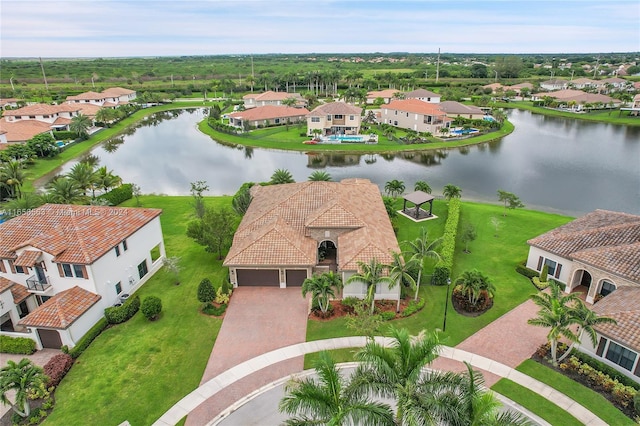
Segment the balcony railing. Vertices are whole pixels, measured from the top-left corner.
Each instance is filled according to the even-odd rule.
[[[33,275],[26,280],[26,283],[29,290],[33,291],[44,292],[48,290],[51,286],[50,282],[49,277],[39,278],[35,275]]]

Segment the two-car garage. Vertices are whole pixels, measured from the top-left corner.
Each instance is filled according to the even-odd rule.
[[[280,287],[280,271],[277,269],[237,269],[236,272],[237,286],[257,286]],[[288,269],[285,271],[286,281],[286,286],[289,287],[302,286],[303,281],[307,278],[307,269]]]

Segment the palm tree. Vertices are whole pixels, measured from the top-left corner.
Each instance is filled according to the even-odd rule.
[[[331,176],[328,172],[325,171],[315,170],[308,178],[309,181],[332,181],[332,177]]]
[[[334,362],[328,353],[324,351],[319,354],[319,359],[315,366],[315,370],[318,378],[294,379],[287,383],[285,387],[285,395],[279,404],[279,411],[296,416],[287,420],[284,424],[289,425],[326,425],[337,426],[363,424],[375,426],[394,426],[393,412],[389,406],[383,403],[373,401],[368,397],[355,391],[352,381],[341,376]]]
[[[84,138],[88,137],[88,130],[92,125],[92,121],[87,115],[79,114],[71,119],[70,123],[69,128],[72,132],[76,133],[79,137]]]
[[[82,191],[84,196],[86,195],[86,191],[94,185],[97,177],[96,173],[93,167],[90,163],[86,162],[79,162],[73,166],[71,170],[67,173],[66,177],[77,185]]]
[[[120,177],[113,174],[113,172],[108,170],[106,166],[102,166],[95,171],[94,175],[94,179],[92,183],[92,190],[95,198],[95,189],[101,189],[105,192],[108,192],[109,189],[120,185],[122,181]]]
[[[443,194],[445,198],[449,201],[453,198],[460,198],[461,196],[461,192],[462,192],[461,188],[452,184],[448,184],[444,186],[443,190]]]
[[[418,267],[418,262],[413,258],[411,258],[407,261],[405,261],[401,254],[397,252],[391,252],[393,260],[390,264],[386,265],[389,270],[389,276],[391,277],[392,281],[409,287],[414,290],[417,284],[413,275]],[[400,298],[398,298],[397,305],[397,311],[400,311]]]
[[[0,401],[5,404],[10,405],[16,413],[22,417],[27,418],[30,413],[30,405],[28,397],[29,390],[39,387],[45,383],[47,379],[41,368],[35,365],[27,358],[24,358],[18,363],[11,360],[7,361],[7,365],[0,370]],[[15,392],[15,402],[11,403],[7,394],[10,390]]]
[[[385,187],[385,192],[389,195],[395,198],[404,192],[405,188],[404,182],[396,179],[386,182]]]
[[[502,405],[493,392],[487,390],[484,386],[484,377],[473,369],[469,363],[465,362],[467,369],[467,373],[462,376],[462,380],[458,387],[460,394],[460,408],[457,413],[460,417],[457,423],[471,426],[480,425],[505,426],[526,426],[532,424],[519,413],[509,410],[502,410]]]
[[[394,398],[397,404],[396,419],[396,425],[411,424],[407,421],[407,416],[412,414],[412,408],[419,394],[423,368],[429,364],[437,357],[441,347],[438,331],[428,332],[424,331],[417,337],[412,337],[406,329],[397,329],[392,327],[389,332],[393,341],[388,348],[372,340],[368,341],[365,347],[356,354],[356,359],[361,362],[353,376],[359,391],[364,394],[373,394],[385,398]]]
[[[455,284],[461,288],[463,293],[466,294],[470,304],[475,305],[477,304],[481,295],[485,292],[489,298],[495,296],[495,287],[493,283],[491,283],[490,279],[479,271],[474,269],[470,271],[465,271],[456,279]]]
[[[424,181],[417,181],[414,186],[414,191],[421,191],[426,193],[431,194],[432,190],[428,183]]]
[[[285,169],[276,169],[272,175],[269,183],[273,185],[279,184],[294,183],[295,181],[289,171]]]
[[[597,333],[593,327],[600,324],[617,324],[616,320],[612,318],[597,315],[597,314],[580,301],[575,312],[576,315],[579,319],[579,323],[582,330],[581,336],[586,333],[595,348],[597,345]]]
[[[47,198],[51,197],[50,200],[60,204],[72,204],[83,199],[83,190],[73,181],[65,177],[58,177],[47,184],[47,188],[49,195]]]
[[[0,167],[0,181],[9,191],[9,195],[13,198],[21,196],[21,188],[25,178],[24,171],[23,173],[24,166],[22,162],[17,160],[11,160],[3,163]]]
[[[16,216],[18,212],[25,212],[36,208],[40,206],[44,203],[43,199],[38,194],[32,193],[22,193],[21,197],[15,199],[10,201],[4,206],[4,210],[6,211],[5,215],[16,214]]]
[[[306,297],[307,293],[311,293],[313,300],[317,301],[322,313],[326,314],[328,310],[331,298],[335,298],[335,291],[342,289],[342,282],[339,276],[331,271],[324,274],[305,279],[302,285],[302,293],[303,297]]]
[[[367,295],[366,300],[371,303],[371,314],[374,314],[375,304],[375,293],[377,285],[380,284],[387,283],[391,289],[395,284],[390,277],[384,275],[386,266],[381,263],[374,257],[367,263],[359,261],[358,266],[359,271],[346,280],[346,284],[350,284],[354,282],[360,282],[366,285],[367,289]]]
[[[549,285],[550,293],[541,292],[531,296],[535,304],[539,306],[538,316],[528,320],[529,324],[536,326],[546,327],[550,328],[547,338],[551,346],[552,363],[555,366],[565,358],[569,353],[568,349],[558,360],[557,355],[557,343],[562,336],[572,342],[579,342],[579,337],[572,327],[580,324],[580,318],[576,314],[577,305],[581,302],[577,294],[573,293],[562,295],[563,291],[555,281],[551,280]]]
[[[419,271],[416,283],[416,290],[414,300],[417,300],[423,271],[425,266],[425,260],[428,258],[439,260],[440,256],[434,249],[442,242],[442,238],[437,239],[429,243],[428,234],[426,228],[422,227],[419,236],[413,241],[408,241],[404,243],[408,246],[407,252],[416,260],[419,265]]]
[[[298,102],[296,98],[292,96],[287,98],[282,101],[282,105],[290,107],[295,107],[297,103]]]

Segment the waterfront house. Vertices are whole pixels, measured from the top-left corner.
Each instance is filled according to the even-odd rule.
[[[267,105],[253,108],[243,111],[239,111],[228,114],[229,124],[236,127],[243,128],[246,126],[257,128],[275,125],[294,124],[292,123],[306,122],[306,117],[309,112],[306,108],[297,108],[281,105]]]
[[[395,100],[386,105],[381,106],[381,122],[397,127],[418,132],[429,132],[437,135],[442,127],[447,127],[450,121],[447,117],[446,113],[440,109],[443,103],[435,104],[426,102],[416,99],[408,99],[404,100]]]
[[[316,132],[323,136],[330,135],[354,135],[360,132],[362,108],[357,107],[343,102],[331,102],[317,107],[307,115],[307,129],[309,136],[314,136]]]
[[[263,93],[251,93],[243,96],[244,108],[247,110],[253,108],[264,106],[275,106],[284,105],[283,103],[286,99],[293,98],[296,102],[294,106],[300,108],[306,107],[307,101],[298,93],[267,91]]]

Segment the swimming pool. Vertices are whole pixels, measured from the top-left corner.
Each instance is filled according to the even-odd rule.
[[[479,132],[479,130],[474,128],[471,128],[467,129],[460,129],[452,130],[449,132],[455,135],[465,135]]]
[[[355,143],[362,143],[369,139],[367,135],[367,137],[360,135],[332,135],[327,137],[323,138],[323,143],[325,140],[329,143],[341,143],[348,142]]]

